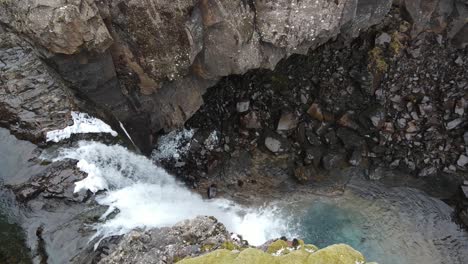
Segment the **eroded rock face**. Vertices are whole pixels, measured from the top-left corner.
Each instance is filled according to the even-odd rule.
[[[40,60],[28,44],[10,33],[0,33],[0,38],[2,41],[0,44],[0,125],[10,129],[13,134],[22,139],[26,139],[36,143],[44,140],[45,132],[63,127],[67,125],[67,121],[72,121],[69,113],[73,108],[75,103],[72,94],[58,76],[55,75],[51,69]]]
[[[112,44],[112,39],[107,29],[102,20],[94,0],[41,0],[37,1],[29,0],[22,0],[18,1],[10,0],[0,1],[0,22],[6,24],[14,29],[18,33],[24,34],[30,38],[36,43],[46,48],[53,53],[72,54],[79,52],[83,48],[98,52],[106,50]]]
[[[280,0],[270,1],[192,0],[188,1],[136,0],[69,1],[29,0],[16,1],[6,0],[1,2],[0,20],[9,30],[26,37],[34,43],[43,55],[67,82],[84,97],[107,109],[126,125],[130,133],[144,139],[139,145],[152,144],[150,135],[162,129],[169,130],[182,124],[201,106],[203,92],[225,75],[242,74],[253,68],[273,68],[279,60],[293,53],[303,53],[341,34],[346,38],[356,36],[358,32],[378,22],[389,11],[391,0],[368,1],[347,0],[337,1],[304,1]]]

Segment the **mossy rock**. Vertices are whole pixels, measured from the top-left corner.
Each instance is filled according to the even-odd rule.
[[[392,34],[391,36],[390,49],[394,56],[399,56],[404,47],[402,43],[400,41],[400,37],[398,32],[397,31],[393,33]]]
[[[212,244],[206,244],[202,246],[201,245],[200,251],[202,252],[206,252],[211,250],[216,245]]]
[[[316,246],[311,244],[306,244],[302,247],[306,250],[310,252],[314,252],[319,250],[320,249]]]
[[[376,47],[369,51],[369,69],[372,70],[376,72],[383,73],[387,71],[388,69],[388,65],[384,58],[384,54],[381,48]]]
[[[285,241],[280,239],[275,241],[268,246],[267,253],[272,254],[276,253],[280,250],[288,247],[288,243]]]
[[[242,251],[231,251],[224,249],[216,250],[210,253],[194,258],[187,258],[177,263],[184,264],[253,264],[348,264],[365,263],[365,259],[363,255],[349,246],[344,244],[336,244],[317,251],[312,253],[305,250],[296,250],[284,255],[278,256],[274,256],[268,253],[255,248],[249,248]],[[277,247],[286,245],[278,241],[276,249]]]
[[[240,248],[238,246],[231,242],[227,241],[226,241],[222,243],[221,248],[223,249],[232,250],[230,251],[235,250],[239,250]]]

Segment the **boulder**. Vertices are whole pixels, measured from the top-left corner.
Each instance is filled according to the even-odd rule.
[[[195,256],[205,252],[211,251],[217,248],[229,248],[232,250],[240,247],[239,243],[232,240],[224,225],[220,223],[213,217],[200,216],[193,219],[181,221],[172,227],[158,228],[146,231],[142,230],[135,230],[123,236],[120,242],[110,254],[99,261],[100,264],[123,263],[135,264],[142,263],[173,263],[186,257]]]

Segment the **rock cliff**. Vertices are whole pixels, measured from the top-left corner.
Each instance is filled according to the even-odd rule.
[[[103,107],[124,123],[140,142],[136,143],[146,147],[152,140],[151,134],[179,126],[189,118],[203,103],[202,96],[206,88],[216,83],[221,77],[233,74],[242,74],[254,68],[273,68],[279,60],[294,53],[302,53],[340,35],[347,39],[355,36],[362,30],[380,21],[390,8],[392,2],[388,0],[371,1],[343,0],[338,1],[244,0],[233,1],[221,0],[164,1],[160,0],[142,1],[104,0],[98,1],[90,0],[58,1],[2,0],[0,4],[0,24],[4,30],[11,32],[30,42],[37,52],[79,96]]]

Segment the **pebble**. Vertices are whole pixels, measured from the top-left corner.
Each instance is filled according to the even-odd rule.
[[[462,154],[462,156],[461,154],[458,160],[457,163],[458,166],[463,167],[468,164],[468,157]]]
[[[450,130],[455,128],[463,122],[463,119],[462,118],[459,118],[455,119],[447,123],[446,127],[449,131]]]
[[[277,130],[280,131],[286,131],[294,129],[297,127],[298,121],[297,117],[293,114],[295,113],[283,113],[278,123]]]
[[[242,113],[247,112],[249,109],[250,105],[250,101],[241,101],[237,103],[236,108],[237,112]]]
[[[265,140],[265,145],[267,149],[274,153],[280,152],[281,150],[281,141],[277,139],[270,137],[266,137]]]
[[[313,103],[310,107],[307,112],[310,116],[317,120],[322,121],[324,120],[324,117],[321,109],[317,103]]]
[[[382,46],[386,44],[391,42],[391,36],[387,33],[384,32],[380,34],[375,40],[375,44],[378,45],[382,45]]]
[[[465,197],[465,199],[468,199],[468,186],[462,186],[461,188],[463,193]]]

